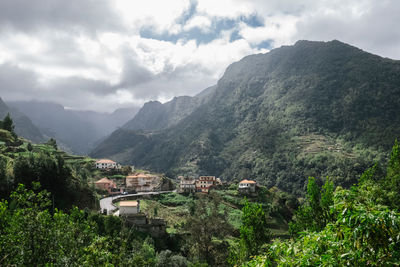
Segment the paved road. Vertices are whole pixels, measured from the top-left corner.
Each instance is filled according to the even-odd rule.
[[[113,200],[123,197],[137,196],[152,195],[156,195],[160,194],[174,192],[172,191],[161,191],[159,192],[144,192],[133,194],[120,195],[109,197],[105,197],[107,198],[100,199],[100,207],[101,211],[107,210],[107,215],[111,214],[113,209],[114,210],[117,208],[112,203]]]

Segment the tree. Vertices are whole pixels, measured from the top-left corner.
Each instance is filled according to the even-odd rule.
[[[31,152],[33,149],[33,147],[31,143],[28,143],[27,146],[27,150]]]
[[[55,149],[57,150],[58,148],[56,140],[52,138],[51,138],[45,143],[50,146],[51,146]]]
[[[245,202],[242,211],[242,223],[240,229],[240,241],[234,244],[230,248],[230,253],[228,261],[233,265],[237,265],[242,263],[248,260],[252,256],[256,255],[260,252],[260,248],[265,244],[269,242],[271,238],[271,233],[268,227],[266,216],[265,212],[260,204],[252,203],[245,198]]]
[[[261,205],[255,203],[251,203],[245,199],[245,204],[242,210],[242,224],[240,228],[240,235],[241,241],[245,246],[246,251],[248,256],[255,255],[257,254],[262,245],[270,241],[271,237],[271,234],[268,228],[266,216]]]
[[[332,216],[330,212],[330,207],[333,203],[333,198],[334,186],[332,181],[328,177],[322,188],[318,185],[314,177],[309,177],[307,187],[307,191],[306,200],[304,204],[300,206],[295,215],[294,221],[290,223],[290,233],[293,235],[305,230],[317,231],[321,231],[325,227],[328,222],[332,221]]]
[[[225,265],[226,263],[228,244],[224,239],[232,232],[232,228],[227,219],[227,214],[226,210],[220,211],[221,205],[220,207],[221,200],[218,195],[211,194],[209,198],[206,195],[195,202],[194,214],[188,218],[185,229],[189,234],[188,245],[191,249],[189,253],[195,261],[204,261],[213,266],[218,266]]]
[[[7,114],[3,120],[2,124],[2,128],[5,130],[10,131],[8,132],[14,133],[14,124],[9,113],[7,113]]]

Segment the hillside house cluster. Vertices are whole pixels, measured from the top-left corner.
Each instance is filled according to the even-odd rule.
[[[221,181],[220,179],[215,177],[216,176],[201,176],[196,179],[186,179],[180,176],[181,180],[180,178],[179,192],[184,193],[191,193],[196,192],[207,193],[211,190],[210,189],[218,185],[221,185]]]
[[[101,159],[95,162],[95,164],[96,168],[99,169],[120,169],[121,167],[120,165],[113,161],[109,159]]]
[[[138,174],[130,175],[126,177],[126,188],[132,189],[136,191],[137,192],[148,192],[153,191],[155,187],[159,185],[160,181],[160,177],[156,175],[150,174],[140,173]]]

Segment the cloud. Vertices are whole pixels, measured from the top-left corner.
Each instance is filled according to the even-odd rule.
[[[398,15],[400,12],[400,1],[363,1],[354,2],[350,5],[346,5],[343,1],[336,5],[331,5],[328,9],[321,6],[315,12],[304,15],[297,23],[297,31],[293,38],[319,40],[328,40],[337,39],[354,45],[366,50],[383,56],[400,59],[400,52],[398,48],[400,41],[400,32],[396,30],[400,22],[400,18]]]
[[[28,32],[40,30],[43,27],[56,29],[59,31],[78,32],[83,31],[95,32],[99,30],[116,30],[122,28],[117,13],[113,12],[114,9],[110,6],[109,1],[83,0],[70,0],[66,1],[42,0],[29,1],[21,0],[2,0],[0,3],[0,28]]]
[[[211,19],[205,16],[197,16],[193,17],[187,22],[183,28],[186,31],[190,30],[194,28],[199,28],[201,31],[206,32],[210,31],[210,26],[211,28],[212,23]]]
[[[285,1],[277,0],[176,0],[166,1],[152,0],[142,1],[120,0],[99,1],[91,0],[39,0],[33,1],[5,0],[0,2],[0,96],[7,100],[28,100],[32,99],[54,101],[75,109],[88,109],[107,111],[131,105],[140,105],[149,100],[165,101],[177,95],[193,95],[217,82],[229,64],[249,54],[266,52],[272,48],[295,43],[298,39],[323,40],[338,39],[382,56],[400,59],[400,32],[395,30],[400,23],[400,2],[392,0],[338,0],[334,1],[290,0]]]
[[[38,84],[36,75],[32,72],[28,70],[23,69],[15,65],[8,63],[0,65],[0,90],[1,96],[4,96],[4,98],[15,98],[22,97],[25,95],[34,93],[38,91]]]

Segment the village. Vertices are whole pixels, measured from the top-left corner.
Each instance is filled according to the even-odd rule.
[[[207,176],[189,177],[179,176],[173,181],[163,175],[151,173],[143,170],[137,170],[132,166],[122,166],[113,160],[107,159],[100,159],[95,162],[95,168],[99,170],[103,177],[93,183],[96,189],[103,194],[100,203],[100,212],[104,214],[123,217],[127,223],[137,228],[138,230],[150,233],[153,236],[160,236],[165,234],[166,227],[166,223],[162,218],[154,217],[151,218],[141,211],[141,200],[150,198],[156,195],[174,192],[182,195],[197,194],[209,194],[211,190],[220,190],[229,186],[232,187],[232,183],[228,183],[215,176]],[[240,181],[236,191],[241,195],[246,196],[257,196],[257,183],[252,180],[245,179]],[[118,177],[115,179],[108,177]],[[115,173],[121,174],[115,176]],[[126,175],[120,175],[125,172]]]

